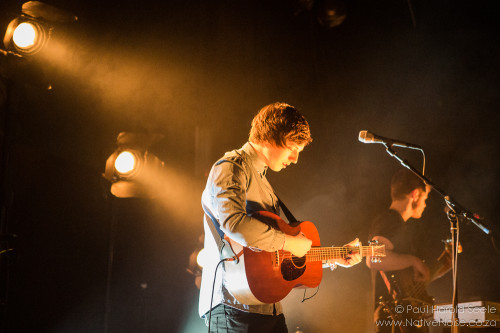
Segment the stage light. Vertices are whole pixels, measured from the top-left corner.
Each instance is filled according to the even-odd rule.
[[[153,195],[148,187],[163,169],[164,164],[158,157],[151,153],[148,149],[150,145],[160,139],[163,136],[125,132],[119,134],[117,139],[118,149],[108,157],[103,177],[111,182],[111,193],[117,197],[123,198],[138,197],[152,197]]]
[[[196,259],[197,264],[202,268],[205,266],[208,260],[208,256],[207,252],[203,247],[198,253]]]
[[[318,22],[323,26],[327,28],[332,28],[338,26],[343,23],[346,18],[346,7],[345,3],[341,0],[317,0],[316,6]]]
[[[138,162],[139,161],[134,152],[128,151],[124,151],[120,153],[119,153],[115,161],[114,165],[116,170],[119,174],[124,175],[131,174],[136,169]]]
[[[203,246],[204,240],[204,235],[202,234],[198,236],[198,241],[194,248],[189,257],[188,264],[186,271],[190,274],[194,276],[194,282],[198,289],[200,288],[201,282],[202,268],[210,263],[210,257],[207,253]]]
[[[326,28],[332,28],[338,26],[343,23],[346,18],[347,14],[347,6],[343,0],[297,0],[295,16],[304,11],[311,11],[316,17],[319,24]]]
[[[50,36],[51,30],[46,24],[23,15],[11,21],[7,29],[4,39],[4,44],[7,50],[22,56],[27,56],[35,54],[42,50],[48,41]]]
[[[11,21],[8,26],[3,41],[5,48],[8,52],[21,56],[31,56],[43,50],[47,45],[50,39],[53,30],[56,26],[59,28],[61,24],[77,21],[78,18],[74,15],[57,8],[38,1],[28,1],[22,5],[22,14]]]
[[[13,36],[12,38],[15,45],[19,47],[24,49],[33,46],[37,40],[38,35],[34,25],[27,22],[25,22],[18,25],[14,30]]]
[[[152,193],[147,189],[152,180],[163,167],[163,163],[158,157],[146,150],[127,149],[127,150],[118,149],[107,159],[105,173],[103,174],[104,178],[111,182],[111,193],[117,197],[123,198],[134,197],[152,197]]]

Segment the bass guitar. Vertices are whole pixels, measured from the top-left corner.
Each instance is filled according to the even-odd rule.
[[[344,258],[359,253],[363,256],[372,256],[372,260],[377,260],[385,255],[385,245],[379,245],[352,247],[320,247],[320,238],[316,228],[312,222],[306,221],[291,225],[287,223],[277,215],[270,212],[262,211],[251,215],[261,221],[289,235],[297,235],[301,232],[312,241],[312,247],[304,257],[296,257],[287,251],[281,250],[272,252],[262,251],[256,251],[241,245],[226,236],[226,240],[238,258],[238,260],[226,262],[224,278],[226,287],[240,303],[252,305],[278,302],[288,295],[293,288],[304,287],[314,288],[318,286],[322,278],[322,263],[328,260],[334,260]]]
[[[432,317],[433,313],[434,298],[428,294],[427,287],[429,283],[445,274],[451,267],[451,240],[444,240],[445,248],[440,257],[433,262],[430,266],[430,279],[427,281],[415,281],[412,266],[403,270],[386,273],[380,270],[380,273],[383,279],[391,297],[390,299],[380,299],[379,304],[396,320],[404,318],[411,318],[417,321]],[[462,253],[462,247],[458,243],[458,253]],[[399,310],[404,308],[404,311]],[[411,311],[406,310],[411,309]]]

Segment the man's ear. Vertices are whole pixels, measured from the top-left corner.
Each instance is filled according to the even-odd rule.
[[[420,194],[420,193],[419,189],[414,189],[411,193],[410,191],[410,196],[413,202],[417,202],[419,198]]]

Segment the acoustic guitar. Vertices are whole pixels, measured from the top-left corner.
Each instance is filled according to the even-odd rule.
[[[381,257],[385,256],[385,245],[377,245],[353,247],[320,247],[320,238],[316,228],[312,222],[306,221],[291,225],[287,223],[277,215],[270,212],[260,211],[251,216],[289,235],[297,235],[301,232],[312,241],[312,247],[304,257],[296,257],[287,251],[281,250],[272,252],[258,251],[245,247],[226,237],[227,241],[238,258],[239,259],[225,263],[225,286],[240,303],[251,305],[279,302],[294,288],[306,287],[313,288],[320,284],[322,277],[322,265],[323,261],[345,258],[358,253],[364,256],[372,256],[372,260],[377,261]]]

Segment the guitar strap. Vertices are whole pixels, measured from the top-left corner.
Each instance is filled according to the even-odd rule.
[[[255,175],[259,175],[265,179],[266,179],[266,182],[269,186],[270,190],[274,193],[278,200],[278,203],[280,207],[285,215],[289,223],[290,224],[298,222],[298,221],[293,215],[283,202],[276,193],[265,177],[266,171],[266,169],[263,174],[261,174],[255,170],[254,166],[250,163],[247,164]],[[236,153],[240,156],[242,156],[237,150]]]
[[[220,229],[220,225],[210,210],[203,203],[202,207],[204,211],[206,216],[212,223],[208,223],[209,227],[211,231],[218,248],[220,254],[222,259],[229,258],[237,258],[236,254],[232,251],[231,247],[225,245],[228,245],[226,240],[224,240],[224,232]],[[296,223],[298,221],[282,201],[276,194],[278,199],[279,205],[288,220],[289,224]]]
[[[209,209],[203,203],[202,207],[204,211],[206,216],[212,221],[212,224],[208,223],[214,237],[218,246],[219,246],[219,244],[218,239],[222,239],[224,238],[224,234],[222,230],[221,231],[220,226],[219,224]],[[218,235],[220,237],[215,237]]]
[[[298,221],[286,206],[276,193],[274,194],[277,196],[279,205],[285,215],[286,216],[289,223],[290,224],[298,222]]]
[[[223,260],[234,261],[238,262],[239,260],[238,255],[234,253],[233,249],[228,242],[224,238],[224,233],[220,228],[219,224],[209,209],[203,203],[202,206],[206,216],[212,223],[206,222],[209,226],[219,251],[220,259]]]
[[[392,287],[392,285],[384,271],[379,271],[381,277],[385,285],[390,296],[394,299],[396,299],[397,295],[395,290]]]

